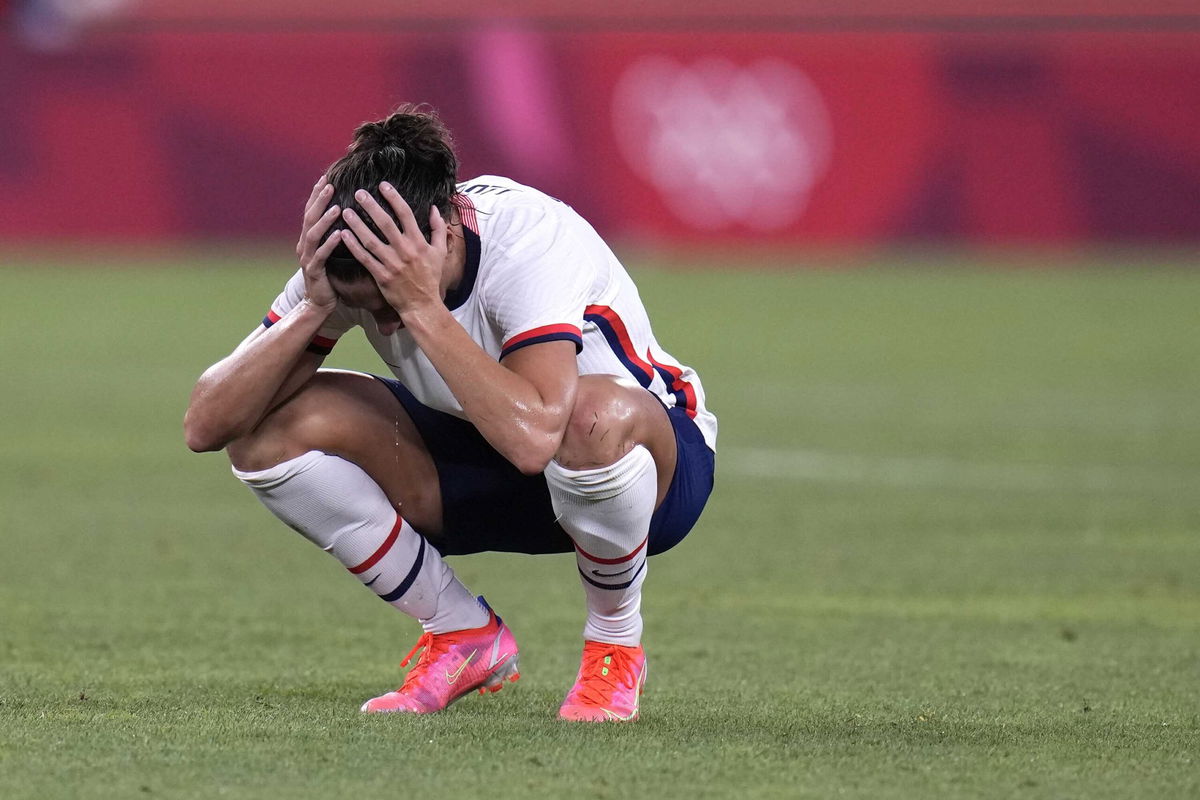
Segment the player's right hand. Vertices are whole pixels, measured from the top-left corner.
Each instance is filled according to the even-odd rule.
[[[297,255],[304,276],[306,289],[305,296],[309,303],[323,310],[331,311],[336,307],[337,299],[325,273],[325,260],[341,240],[341,231],[335,231],[322,244],[321,239],[339,217],[340,209],[337,205],[327,206],[333,194],[333,188],[323,174],[313,188],[305,208],[301,234],[296,246]]]

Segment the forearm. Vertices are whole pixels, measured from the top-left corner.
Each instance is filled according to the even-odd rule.
[[[574,382],[570,382],[570,389],[559,396],[544,396],[533,382],[496,361],[473,341],[464,329],[442,305],[425,311],[404,315],[405,326],[437,370],[461,405],[467,417],[498,452],[527,474],[539,473],[558,450],[574,399]]]
[[[210,367],[199,379],[192,393],[184,423],[186,440],[191,449],[201,451],[221,449],[231,441],[251,431],[268,411],[292,392],[315,371],[321,359],[313,357],[309,369],[300,369],[308,345],[330,313],[303,301],[269,329],[257,331],[228,356]]]
[[[342,241],[375,279],[381,298],[395,311],[463,408],[466,416],[496,450],[525,474],[540,473],[558,450],[574,403],[578,377],[574,354],[560,342],[543,342],[509,355],[501,365],[473,340],[441,302],[450,281],[462,275],[465,254],[458,248],[452,260],[448,228],[435,204],[429,209],[430,235],[426,241],[406,200],[386,181],[379,186],[396,216],[394,220],[366,190],[354,196],[387,239],[383,242],[351,208],[342,213],[348,227]]]

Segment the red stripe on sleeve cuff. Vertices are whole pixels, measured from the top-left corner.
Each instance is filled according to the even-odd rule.
[[[512,337],[502,345],[501,358],[516,350],[529,345],[552,341],[566,340],[575,342],[577,352],[582,349],[582,331],[578,326],[570,324],[555,324],[536,328],[523,332]]]
[[[502,350],[509,350],[529,339],[550,334],[569,334],[576,338],[582,339],[581,329],[577,326],[569,324],[556,324],[535,328],[513,336],[502,346]]]

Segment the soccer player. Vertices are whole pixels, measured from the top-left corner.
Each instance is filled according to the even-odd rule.
[[[712,490],[716,425],[696,373],[659,347],[634,283],[596,232],[566,204],[507,178],[485,176],[460,184],[450,136],[436,114],[408,105],[385,119],[360,126],[346,154],[312,187],[297,248],[300,268],[275,300],[261,326],[198,379],[185,418],[186,443],[195,451],[226,449],[236,475],[279,519],[332,555],[384,601],[419,621],[424,632],[402,666],[421,653],[399,688],[364,703],[363,712],[435,713],[474,689],[495,691],[518,676],[518,647],[508,626],[461,582],[442,557],[490,550],[529,553],[575,552],[587,608],[582,664],[558,714],[569,721],[636,720],[646,672],[640,603],[648,556],[672,548],[691,530]],[[394,378],[319,368],[340,336],[359,325]]]

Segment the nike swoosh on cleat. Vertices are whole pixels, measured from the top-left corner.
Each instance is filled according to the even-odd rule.
[[[625,722],[631,721],[637,717],[640,709],[640,702],[645,674],[645,667],[638,675],[636,682],[637,686],[637,690],[633,710],[627,715],[621,715],[607,708],[600,707],[609,720]]]
[[[606,708],[600,708],[608,718],[613,721],[620,721],[624,722],[631,721],[638,713],[638,708],[636,705],[629,715],[621,715]]]
[[[473,650],[472,652],[456,670],[452,673],[449,672],[445,673],[447,684],[451,685],[455,684],[462,674],[465,669],[470,663],[478,652],[477,650]]]
[[[498,632],[494,641],[488,666],[489,670],[500,662],[499,652],[502,638],[502,633]],[[507,658],[508,654],[504,656]]]
[[[622,571],[611,573],[603,573],[595,569],[591,570],[592,574],[596,576],[608,578],[620,576],[630,571],[635,568],[632,566]]]

